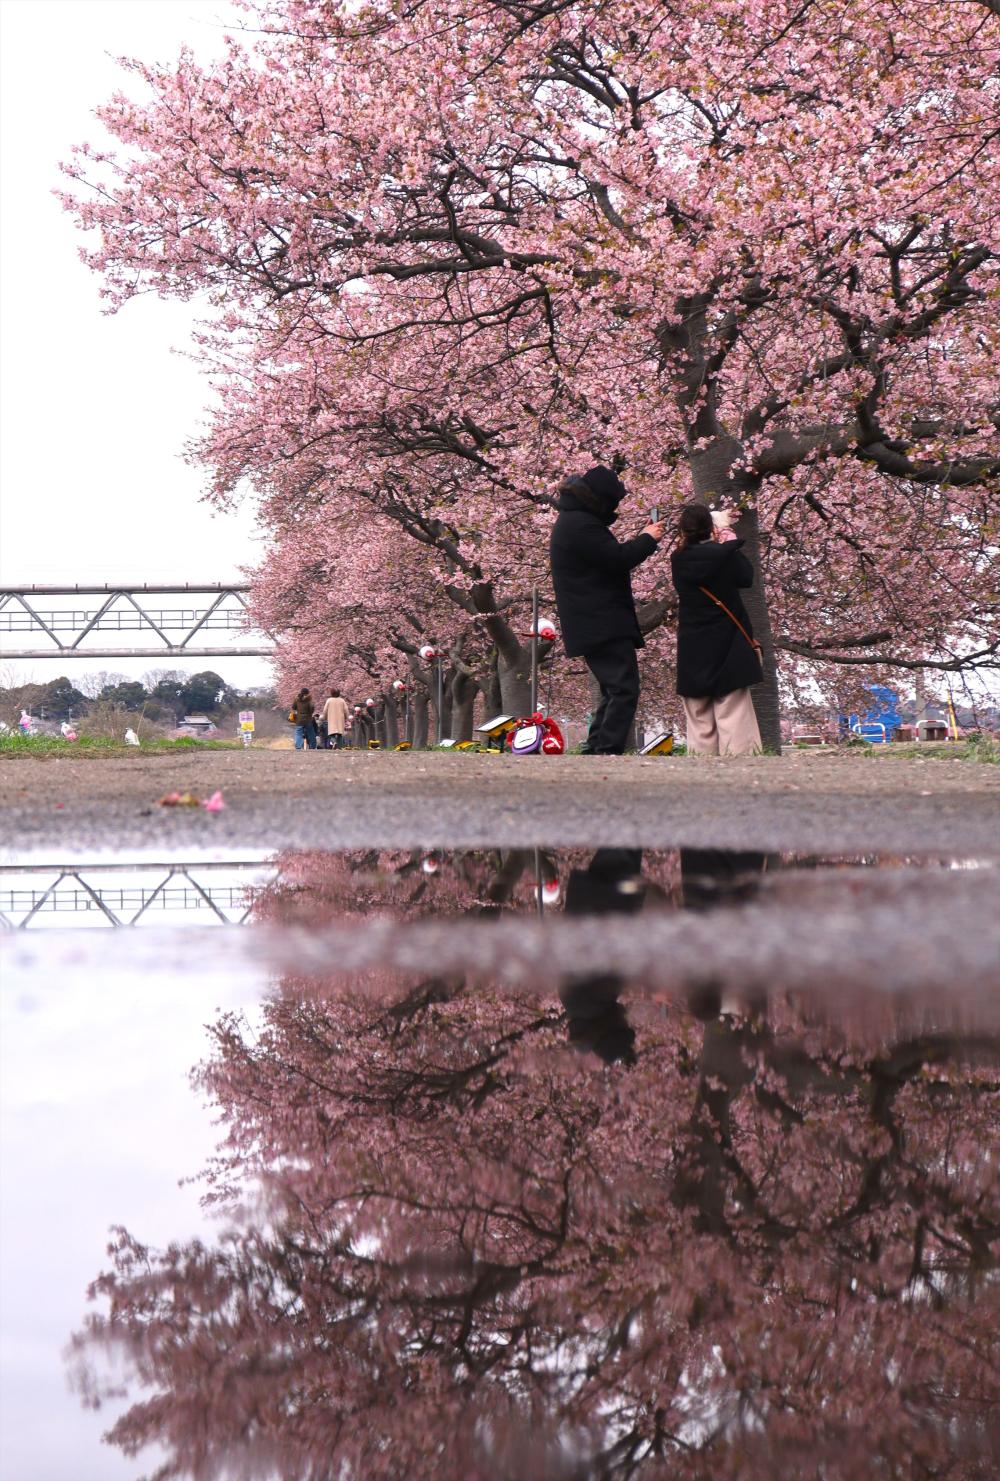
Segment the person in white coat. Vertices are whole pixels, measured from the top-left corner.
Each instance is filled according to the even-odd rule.
[[[344,745],[346,731],[348,727],[348,707],[339,690],[332,687],[329,697],[324,704],[320,719],[326,734],[326,749],[341,749]]]

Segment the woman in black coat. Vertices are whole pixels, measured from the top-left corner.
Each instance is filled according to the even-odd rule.
[[[740,592],[753,584],[753,567],[742,551],[743,542],[725,528],[716,529],[708,508],[700,503],[684,506],[678,519],[679,543],[671,558],[672,578],[679,597],[677,692],[682,697],[687,723],[687,742],[690,753],[735,755],[759,752],[763,748],[749,688],[763,680],[759,651]]]

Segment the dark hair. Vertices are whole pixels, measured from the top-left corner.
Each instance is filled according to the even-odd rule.
[[[309,695],[310,691],[305,685],[299,692],[297,696],[300,699]]]
[[[330,691],[330,697],[341,697],[340,689],[333,687]]]
[[[677,526],[679,537],[679,548],[683,549],[690,545],[700,543],[712,537],[713,525],[711,514],[707,506],[700,503],[692,503],[683,506],[678,517]]]

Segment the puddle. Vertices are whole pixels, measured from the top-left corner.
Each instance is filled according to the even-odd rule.
[[[1000,1105],[1000,1001],[995,868],[977,859],[666,851],[522,849],[117,859],[10,857],[0,870],[3,941],[3,1096],[4,1474],[26,1481],[112,1481],[173,1465],[177,1477],[596,1478],[861,1478],[910,1473],[981,1479],[996,1452]]]

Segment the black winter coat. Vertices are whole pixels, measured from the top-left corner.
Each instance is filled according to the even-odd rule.
[[[550,540],[550,558],[559,621],[566,653],[570,657],[582,655],[613,639],[630,639],[638,649],[644,645],[639,626],[631,586],[630,572],[656,551],[658,542],[645,533],[625,542],[618,542],[608,527],[615,517],[613,509],[603,516],[587,508],[572,492],[560,494],[559,513]]]
[[[674,552],[671,558],[672,578],[679,597],[677,669],[677,694],[694,698],[717,697],[760,683],[764,679],[759,657],[739,628],[699,587],[704,586],[726,604],[752,638],[753,630],[739,592],[753,585],[753,566],[742,552],[743,540],[722,542],[704,541]]]

